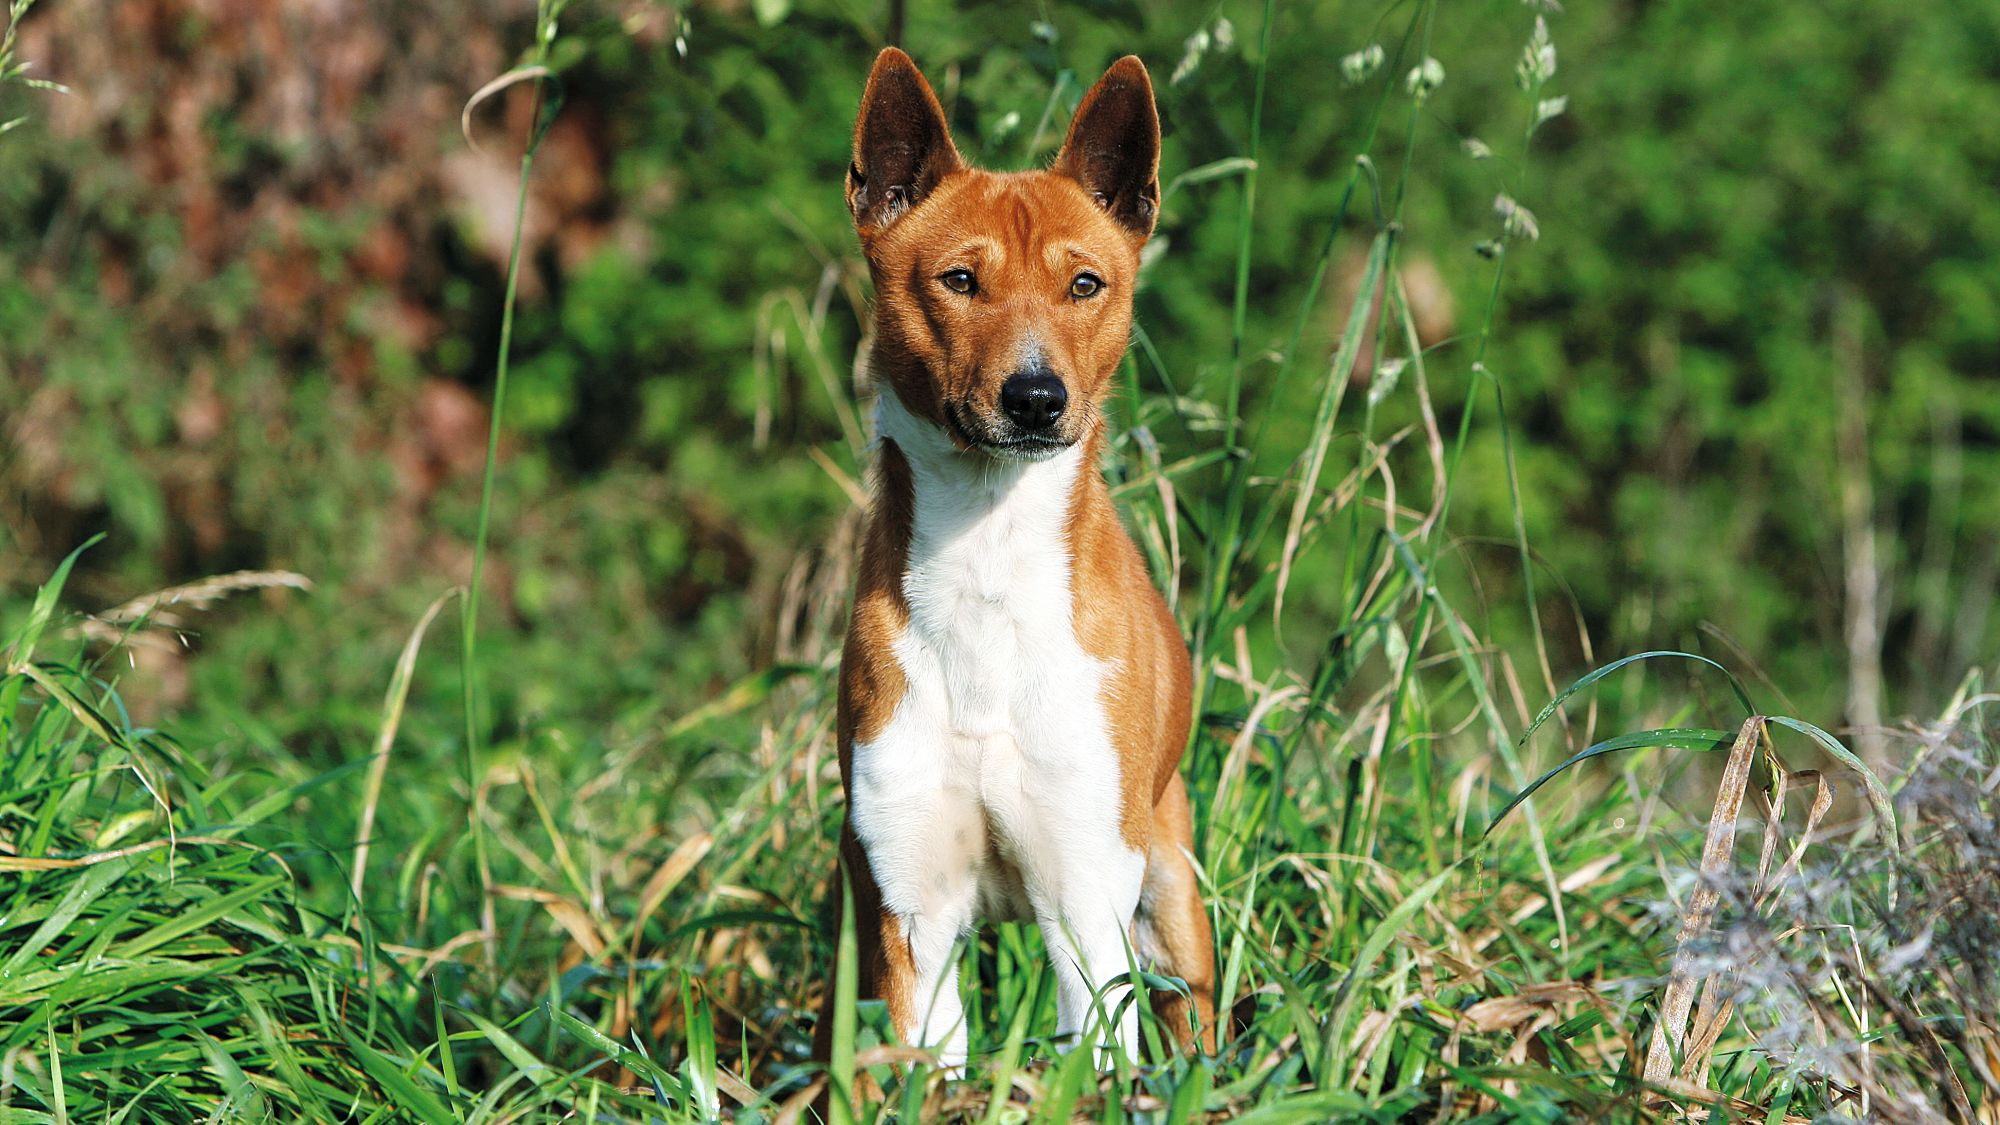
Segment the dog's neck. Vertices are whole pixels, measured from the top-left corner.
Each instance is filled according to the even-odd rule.
[[[1078,504],[1089,502],[1084,476],[1088,441],[1041,461],[1009,461],[958,448],[938,426],[913,415],[886,386],[879,399],[877,422],[880,439],[893,445],[908,464],[911,489],[907,549],[899,585],[908,610],[911,634],[961,672],[947,692],[954,729],[975,734],[1003,730],[1008,686],[1024,665],[1054,666],[1069,658],[1080,684],[1094,666],[1082,660],[1073,633],[1073,593],[1076,569],[1072,531]]]
[[[1029,461],[996,457],[979,450],[961,449],[943,428],[910,412],[893,388],[884,384],[879,390],[876,411],[877,437],[895,445],[910,466],[919,526],[954,510],[973,516],[973,509],[991,510],[1002,505],[1058,505],[1067,510],[1092,441],[1079,442],[1046,459]]]

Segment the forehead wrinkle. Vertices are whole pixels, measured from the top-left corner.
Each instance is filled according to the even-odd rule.
[[[1065,273],[1074,269],[1086,269],[1099,273],[1107,272],[1102,260],[1085,247],[1075,244],[1052,244],[1046,249],[1045,259],[1052,273]]]
[[[1005,229],[1014,257],[1024,262],[1034,260],[1033,248],[1035,240],[1036,226],[1033,208],[1023,193],[1016,191],[1010,193],[1005,216]]]
[[[972,237],[961,242],[942,257],[941,264],[962,263],[973,266],[983,266],[989,257],[999,254],[1001,249],[998,243],[991,239],[982,237]]]

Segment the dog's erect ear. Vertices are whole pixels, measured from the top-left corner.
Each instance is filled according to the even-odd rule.
[[[1150,79],[1142,62],[1135,56],[1127,56],[1115,62],[1083,99],[1072,121],[1065,144],[1055,160],[1052,170],[1077,180],[1121,226],[1142,239],[1152,233],[1159,205],[1158,167],[1160,148],[1160,127]]]
[[[866,235],[885,228],[933,189],[941,178],[965,166],[951,139],[945,118],[936,96],[911,59],[899,49],[890,46],[877,55],[865,89],[855,129],[853,155],[847,179],[846,198],[857,228]]]

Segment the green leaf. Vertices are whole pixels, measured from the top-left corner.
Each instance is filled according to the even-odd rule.
[[[1896,818],[1887,788],[1873,771],[1839,741],[1822,729],[1810,723],[1790,717],[1770,716],[1767,721],[1807,735],[1838,760],[1858,774],[1862,781],[1871,807],[1891,847],[1900,850],[1901,844]]]
[[[1213,1086],[1213,1072],[1205,1060],[1196,1059],[1183,1079],[1175,1088],[1162,1125],[1188,1125],[1204,1107],[1207,1095]]]
[[[460,1014],[473,1023],[485,1040],[512,1064],[516,1071],[545,1091],[565,1084],[563,1075],[554,1067],[537,1057],[515,1038],[495,1023],[468,1009],[459,1009]],[[467,1036],[471,1033],[460,1033]]]
[[[262,1095],[256,1089],[235,1059],[211,1036],[197,1032],[196,1040],[211,1069],[221,1081],[228,1093],[224,1106],[233,1110],[233,1114],[222,1114],[218,1108],[218,1119],[227,1119],[232,1116],[252,1120],[267,1118],[269,1109]]]
[[[558,1027],[574,1037],[603,1052],[622,1066],[666,1091],[668,1095],[678,1100],[686,1101],[685,1089],[680,1079],[661,1067],[646,1055],[620,1043],[566,1011],[544,1004],[544,1009]]]
[[[700,995],[694,980],[684,975],[682,993],[687,1057],[683,1069],[686,1083],[704,1120],[715,1120],[720,1118],[719,1097],[716,1082],[717,1056],[713,1016],[706,998]]]
[[[144,931],[115,949],[116,956],[136,957],[223,918],[240,907],[259,899],[286,881],[285,875],[271,875],[256,880],[234,891],[209,900],[198,907],[176,916],[171,922]]]
[[[365,1070],[400,1107],[413,1113],[427,1125],[456,1125],[456,1117],[434,1094],[418,1085],[401,1069],[343,1027],[338,1033]]]
[[[26,963],[67,930],[90,904],[98,898],[133,866],[134,860],[111,860],[89,868],[82,878],[75,881],[57,906],[43,922],[0,966],[0,981],[7,981]]]
[[[855,911],[851,884],[843,870],[841,874],[842,900],[842,920],[839,932],[830,1056],[827,1073],[830,1090],[829,1106],[832,1125],[852,1125],[854,1119],[853,1090],[859,961]]]
[[[716,698],[690,712],[667,727],[666,736],[673,737],[686,733],[710,722],[734,714],[763,702],[775,688],[796,677],[811,673],[814,669],[804,664],[775,664],[770,667],[739,680]]]
[[[1705,751],[1726,750],[1733,744],[1735,734],[1712,728],[1660,728],[1622,735],[1602,741],[1578,752],[1533,780],[1512,798],[1493,816],[1481,838],[1489,836],[1502,819],[1545,784],[1571,767],[1591,758],[1622,750],[1644,748],[1673,748]]]
[[[1747,692],[1734,675],[1724,666],[1708,658],[1690,653],[1672,650],[1653,650],[1627,656],[1592,671],[1576,681],[1555,696],[1537,715],[1524,731],[1517,744],[1525,747],[1531,737],[1556,711],[1567,700],[1613,673],[1631,664],[1662,658],[1689,660],[1715,669],[1722,672],[1746,715],[1757,713]]]
[[[1417,914],[1437,893],[1465,860],[1461,859],[1445,867],[1412,892],[1380,921],[1360,947],[1335,994],[1332,1006],[1334,1013],[1325,1042],[1330,1050],[1347,1041],[1345,1031],[1350,1009],[1358,994],[1357,983],[1363,973],[1367,971]]]
[[[42,634],[53,615],[58,598],[75,563],[82,553],[102,540],[105,534],[101,533],[92,536],[70,553],[56,569],[53,575],[39,590],[27,623],[13,644],[6,665],[12,670],[29,663]]]

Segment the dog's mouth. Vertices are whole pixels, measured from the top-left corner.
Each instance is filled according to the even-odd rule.
[[[1036,461],[1049,459],[1069,448],[1074,443],[1058,440],[1034,438],[1023,438],[1009,441],[987,443],[981,447],[993,455],[1013,460]]]
[[[1063,436],[1024,433],[1009,424],[994,428],[982,424],[975,418],[968,418],[960,404],[950,404],[944,412],[948,428],[958,444],[967,451],[977,451],[994,457],[1011,460],[1038,461],[1054,457],[1074,444],[1074,439]],[[990,432],[996,428],[1001,429],[999,433]]]

